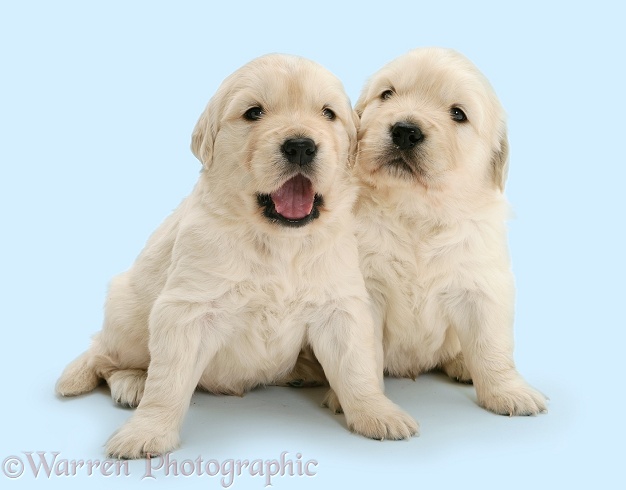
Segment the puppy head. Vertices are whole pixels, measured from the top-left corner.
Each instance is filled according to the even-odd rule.
[[[243,220],[276,233],[292,233],[297,229],[310,229],[325,221],[332,220],[335,214],[348,212],[354,198],[354,188],[349,178],[349,160],[356,150],[356,118],[340,81],[326,70],[312,61],[293,56],[274,54],[255,59],[225,79],[197,123],[192,136],[192,150],[204,167],[204,174],[222,214],[236,220]]]
[[[455,51],[439,48],[425,48],[414,50],[392,61],[373,76],[366,85],[356,105],[356,110],[361,119],[357,165],[359,176],[367,183],[376,187],[387,186],[438,190],[466,188],[503,190],[507,172],[508,150],[504,112],[490,84],[472,63]]]

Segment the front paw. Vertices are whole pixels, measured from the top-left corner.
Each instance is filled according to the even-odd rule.
[[[146,428],[134,423],[132,419],[112,435],[106,444],[106,452],[109,457],[123,459],[132,459],[147,458],[167,453],[177,448],[180,442],[178,431],[172,431],[160,432],[154,428],[146,429]]]
[[[390,402],[383,408],[364,410],[360,410],[346,415],[349,428],[354,432],[373,439],[382,440],[396,440],[407,439],[414,435],[418,434],[419,426],[417,422],[408,414]]]
[[[497,414],[513,416],[514,415],[536,415],[547,411],[547,397],[527,384],[523,380],[513,384],[501,385],[489,389],[478,396],[478,402],[484,408]]]

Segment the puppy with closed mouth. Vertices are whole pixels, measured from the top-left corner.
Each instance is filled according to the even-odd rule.
[[[294,367],[300,349],[309,346],[315,353],[344,409],[348,426],[357,433],[376,439],[402,439],[417,433],[417,423],[383,395],[381,371],[375,362],[377,345],[364,282],[360,272],[351,212],[357,189],[347,170],[356,145],[355,117],[340,81],[312,61],[285,55],[269,55],[250,62],[225,79],[199,119],[192,136],[192,149],[204,168],[193,191],[151,237],[130,270],[114,278],[106,301],[104,325],[88,350],[67,367],[56,384],[57,393],[66,396],[90,392],[105,379],[116,403],[138,407],[128,422],[107,441],[106,452],[113,457],[136,458],[167,452],[178,446],[180,428],[195,387],[220,394],[241,394],[257,385],[270,384],[284,376]]]
[[[368,81],[355,107],[361,121],[356,172],[363,188],[355,208],[362,271],[372,300],[376,327],[383,331],[384,367],[389,376],[412,377],[439,368],[455,379],[474,384],[480,406],[499,414],[516,415],[537,414],[546,410],[546,397],[528,385],[515,368],[513,353],[514,286],[507,247],[505,223],[509,209],[503,193],[508,167],[508,144],[504,110],[487,80],[469,60],[451,49],[425,48],[411,51],[386,65]]]

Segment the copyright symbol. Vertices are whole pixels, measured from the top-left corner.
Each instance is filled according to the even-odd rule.
[[[23,474],[24,470],[24,464],[22,460],[18,457],[14,456],[10,456],[5,458],[2,464],[2,470],[5,476],[9,478],[14,479],[19,478]]]

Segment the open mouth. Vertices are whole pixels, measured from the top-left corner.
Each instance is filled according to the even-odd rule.
[[[263,210],[263,213],[269,220],[286,226],[299,227],[304,225],[319,217],[319,207],[324,204],[322,196],[315,194],[312,183],[309,179],[302,175],[298,174],[287,181],[277,190],[270,194],[257,194],[257,201],[259,205]]]

